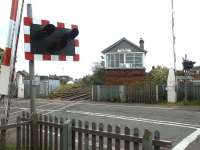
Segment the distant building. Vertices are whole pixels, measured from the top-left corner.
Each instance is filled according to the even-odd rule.
[[[140,38],[139,45],[139,46],[131,42],[125,38],[123,38],[118,41],[102,51],[104,55],[105,60],[104,64],[105,72],[105,84],[110,85],[119,85],[134,84],[138,82],[142,82],[145,80],[146,76],[144,62],[145,56],[147,52],[144,48],[144,40]]]
[[[178,83],[184,83],[185,80],[188,80],[188,82],[199,83],[200,83],[200,66],[195,66],[190,70],[189,75],[186,76],[184,72],[185,71],[177,71],[176,75],[176,79]]]
[[[198,80],[200,83],[200,66],[195,66],[191,69],[190,73],[191,71],[191,75],[193,78],[193,80]]]
[[[24,70],[20,71],[17,72],[17,77],[21,75],[23,80],[27,79],[25,80],[29,79],[29,73]]]

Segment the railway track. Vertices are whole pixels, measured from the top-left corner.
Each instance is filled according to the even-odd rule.
[[[59,99],[69,101],[87,100],[91,99],[91,88],[89,87],[71,87],[73,88],[68,88],[56,91],[57,92],[52,93],[49,97],[51,99]]]

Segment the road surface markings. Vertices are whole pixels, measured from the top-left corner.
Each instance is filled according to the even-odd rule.
[[[186,149],[189,145],[190,144],[197,139],[200,134],[200,129],[198,129],[186,137],[173,148],[172,150],[182,150]]]
[[[156,120],[141,118],[131,117],[123,116],[119,116],[107,114],[95,113],[90,112],[76,111],[67,111],[65,112],[71,113],[87,115],[102,117],[112,118],[115,119],[119,119],[133,121],[144,122],[153,124],[157,124],[171,126],[181,127],[185,128],[196,129],[196,131],[195,131],[185,138],[175,146],[172,150],[183,150],[187,148],[189,144],[190,144],[196,140],[200,134],[200,125],[188,124],[178,122],[164,121]]]
[[[170,126],[174,126],[186,128],[196,129],[200,128],[200,125],[189,124],[177,122],[165,121],[161,120],[157,120],[142,118],[132,117],[119,115],[105,114],[101,113],[97,113],[81,111],[74,111],[66,110],[66,112],[74,114],[88,115],[92,116],[103,117],[116,119],[127,120],[131,121],[144,122],[153,124],[157,124]]]
[[[101,104],[87,103],[80,103],[84,105],[99,106],[114,107],[124,107],[135,108],[139,108],[154,109],[169,110],[173,110],[177,108],[170,108],[162,107],[152,106],[154,107],[146,106],[132,105],[131,106],[125,105],[113,105],[108,103],[106,104]]]
[[[61,111],[69,107],[71,107],[75,105],[79,104],[83,101],[78,101],[70,104],[68,104],[64,106],[63,105],[62,103],[63,108],[62,106],[61,108],[54,110],[48,110],[48,112],[42,115],[46,115],[57,111]]]
[[[37,108],[45,107],[49,105],[55,104],[53,103],[47,103],[49,104],[45,104],[43,105],[37,106],[36,111],[37,109],[37,113],[41,113],[42,112],[47,111],[48,113],[43,114],[45,115],[50,113],[49,112],[49,111],[54,112],[55,109],[60,110],[63,108],[72,106],[74,106],[72,104],[76,105],[74,103],[66,104],[65,105],[64,104],[61,104],[58,106],[53,107],[53,110],[52,108],[51,106],[51,108],[52,110],[49,109],[39,109]],[[15,121],[16,118],[13,118],[17,116],[14,114],[20,113],[26,110],[30,110],[30,108],[20,108],[18,109],[22,109],[21,110],[11,113],[10,112],[9,122],[11,122]],[[62,106],[64,105],[64,106],[64,107]]]
[[[46,104],[38,106],[36,107],[38,108],[50,105],[50,104],[54,104],[53,103],[49,103],[47,104]],[[24,109],[22,110],[11,113],[9,114],[11,115],[24,111]],[[26,108],[29,109],[31,108]]]

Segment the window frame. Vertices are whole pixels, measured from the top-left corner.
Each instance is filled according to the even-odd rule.
[[[144,53],[142,52],[108,52],[110,53],[106,53],[105,56],[106,60],[105,58],[105,68],[108,69],[140,69],[144,68]],[[126,58],[128,54],[133,54],[133,55],[132,59],[133,57],[132,63],[126,63],[127,62]],[[136,54],[141,54],[140,60],[141,58],[141,63],[137,63],[136,65]],[[114,58],[113,62],[114,60],[114,67],[111,67],[111,60],[111,55],[115,56],[112,58]],[[117,66],[116,61],[117,63],[116,58],[116,54],[120,55],[119,56],[118,58],[119,58],[119,64],[118,66],[120,67],[115,67]],[[121,63],[121,59],[120,58],[121,58],[120,54],[123,54],[124,55],[123,58],[124,56],[123,61],[124,63]],[[110,58],[110,60],[108,60],[109,58]],[[110,57],[109,56],[110,54]]]

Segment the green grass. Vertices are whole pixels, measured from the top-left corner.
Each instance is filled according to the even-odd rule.
[[[200,106],[200,100],[189,100],[185,101],[177,102],[178,105],[189,106]]]
[[[169,103],[166,101],[158,103],[159,105],[174,106],[200,106],[200,100],[189,100],[185,102],[184,100],[180,101],[179,100],[175,103]]]
[[[5,149],[3,150],[15,150],[16,149],[16,145],[12,144],[7,144],[6,146],[5,144]]]
[[[56,91],[56,92],[60,92],[64,91],[68,89],[71,89],[81,87],[81,85],[79,84],[64,84],[60,86]]]

